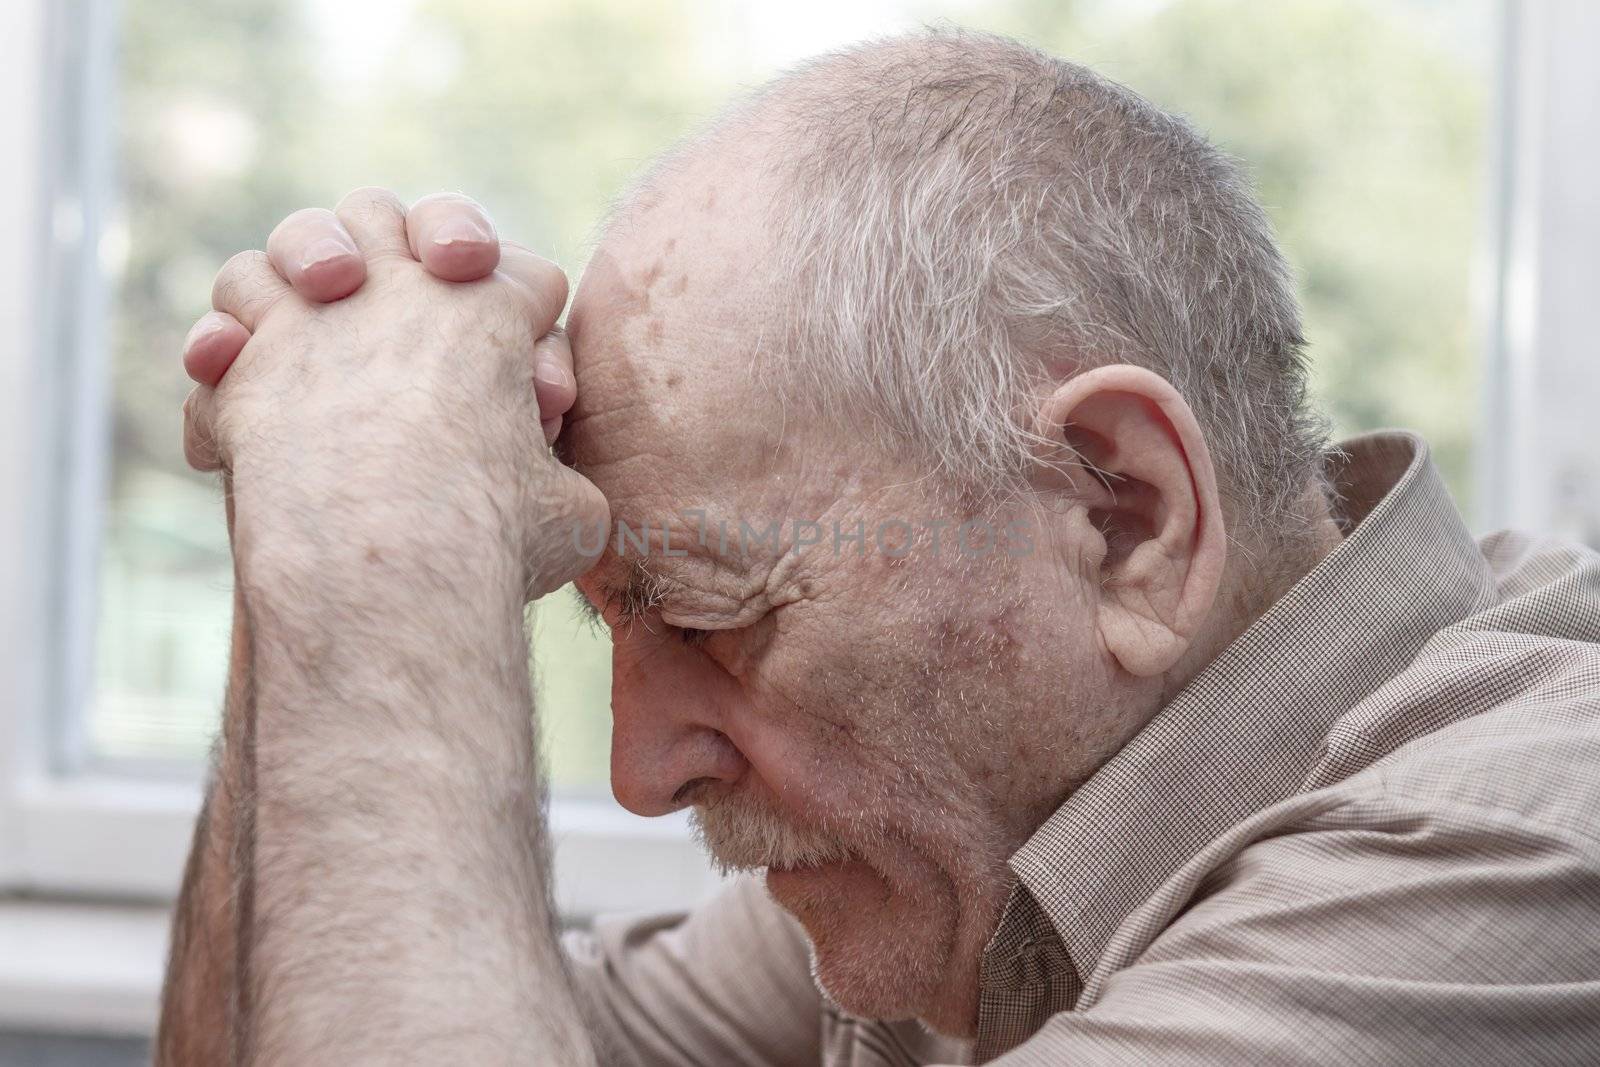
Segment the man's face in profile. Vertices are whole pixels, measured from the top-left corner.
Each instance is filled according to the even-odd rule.
[[[654,816],[692,804],[704,844],[725,867],[766,869],[769,890],[803,922],[815,946],[819,981],[846,1010],[872,1017],[970,1020],[976,1005],[940,1000],[950,974],[974,973],[1007,892],[1006,858],[1062,799],[1061,752],[1080,748],[1087,768],[1111,718],[1085,600],[1044,541],[1022,550],[959,551],[955,529],[974,520],[1022,545],[1027,516],[976,507],[973,497],[929,477],[916,461],[870,448],[867,435],[846,433],[786,409],[759,370],[779,293],[759,281],[764,239],[758,185],[735,160],[711,159],[676,177],[611,230],[581,282],[568,319],[580,389],[564,445],[611,502],[613,525],[603,559],[577,584],[613,629],[613,792],[628,809]],[[1083,737],[1041,736],[1043,708],[1082,701]],[[796,552],[790,543],[796,522],[818,524],[821,540]],[[836,541],[834,529],[867,531],[864,542]],[[784,545],[761,536],[776,522]]]

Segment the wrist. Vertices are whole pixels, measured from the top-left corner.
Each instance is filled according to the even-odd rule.
[[[240,581],[263,591],[292,584],[298,597],[328,599],[380,608],[389,600],[428,611],[439,597],[498,601],[497,593],[520,593],[526,585],[521,534],[511,523],[517,511],[472,473],[424,486],[399,486],[380,491],[363,484],[359,472],[345,471],[330,475],[296,463],[268,472],[241,465],[229,477],[233,552]],[[288,479],[278,472],[286,468],[294,472]]]
[[[459,703],[463,687],[484,698],[451,714],[447,725],[490,735],[528,717],[527,642],[523,626],[526,583],[521,555],[493,519],[456,500],[421,509],[393,499],[361,507],[358,517],[341,503],[256,491],[235,471],[233,506],[236,597],[250,620],[250,644],[259,688],[278,689],[283,699],[269,701],[287,739],[354,753],[370,742],[375,721],[385,733],[408,734],[426,760],[435,747],[431,735],[447,724],[440,709]]]

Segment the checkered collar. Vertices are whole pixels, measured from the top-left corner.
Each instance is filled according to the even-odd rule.
[[[1435,631],[1476,611],[1492,594],[1492,579],[1420,436],[1384,431],[1346,441],[1334,474],[1352,530],[1347,538],[1248,628],[1059,808],[1010,860],[1010,868],[1059,937],[1078,976],[1088,976],[1116,927],[1168,878],[1225,829],[1297,792],[1334,721],[1403,669]],[[1006,921],[1018,921],[1015,898],[988,954],[1028,939],[1004,936]]]

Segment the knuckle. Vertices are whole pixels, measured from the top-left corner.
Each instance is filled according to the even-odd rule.
[[[482,206],[474,199],[460,192],[446,191],[441,191],[425,195],[418,199],[412,206],[412,210],[423,207],[440,206],[484,212]]]
[[[547,300],[554,304],[564,305],[568,294],[568,279],[566,274],[556,263],[522,247],[505,242],[501,248],[511,250],[512,256],[502,255],[502,263],[512,268],[505,272],[522,287],[528,290],[543,303]]]
[[[560,268],[551,260],[529,247],[519,242],[502,239],[501,244],[503,250],[510,253],[518,259],[531,263],[542,264],[559,272]]]
[[[192,468],[202,471],[215,470],[219,464],[217,445],[206,407],[209,391],[200,386],[190,391],[183,404],[183,423],[182,440],[185,459]]]
[[[266,263],[266,253],[257,249],[250,249],[236,253],[227,260],[219,272],[219,278],[232,274],[247,273]]]
[[[259,277],[261,269],[272,270],[265,252],[258,250],[247,250],[235,254],[223,266],[214,279],[212,293],[214,309],[223,310],[243,294],[253,279]]]
[[[182,411],[186,428],[198,428],[211,421],[211,402],[216,390],[202,385],[196,385],[187,395],[182,406]]]
[[[392,212],[403,215],[405,210],[404,206],[395,193],[388,189],[376,186],[363,186],[350,191],[339,201],[336,213],[353,212],[358,214]]]
[[[273,237],[281,237],[295,229],[314,224],[323,224],[332,221],[332,213],[322,208],[309,207],[299,209],[284,217],[273,230]]]
[[[564,271],[553,262],[542,257],[536,257],[537,277],[542,287],[564,298],[568,287],[568,280]]]

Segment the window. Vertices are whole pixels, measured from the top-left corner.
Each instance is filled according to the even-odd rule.
[[[350,186],[382,182],[411,197],[436,188],[466,189],[486,202],[509,234],[545,249],[577,275],[588,231],[626,175],[734,86],[785,57],[772,51],[794,20],[758,4],[738,5],[751,49],[731,48],[700,5],[541,4],[537,5],[170,3],[128,0],[115,31],[115,56],[104,131],[111,139],[96,215],[106,298],[104,330],[111,403],[90,685],[72,759],[86,764],[194,766],[213,735],[225,664],[231,571],[214,480],[187,472],[176,449],[184,380],[175,359],[186,325],[206,307],[210,274],[236,249],[259,246],[276,220],[300,204],[329,204]],[[1020,33],[1066,55],[1079,57],[1184,112],[1250,163],[1301,275],[1319,384],[1345,430],[1400,423],[1426,431],[1463,499],[1470,497],[1471,424],[1478,384],[1467,283],[1479,209],[1486,92],[1484,4],[1414,7],[1317,2],[1258,5],[1246,20],[1237,2],[1152,5],[971,5],[966,20]],[[603,795],[606,788],[608,662],[604,639],[585,630],[562,597],[540,605],[536,646],[553,783],[559,791]]]
[[[1491,163],[1499,8],[1489,1],[1172,0],[1036,3],[1029,0],[823,0],[800,7],[749,0],[637,4],[616,0],[547,0],[541,3],[231,1],[16,4],[14,89],[6,113],[22,143],[43,145],[23,180],[30,212],[13,232],[33,234],[49,268],[34,276],[26,256],[7,268],[47,299],[35,334],[19,335],[16,390],[45,400],[25,413],[32,470],[0,468],[0,510],[19,500],[16,542],[38,573],[20,573],[13,677],[18,763],[7,872],[31,886],[167,895],[175,884],[223,688],[231,575],[216,483],[186,470],[178,448],[182,334],[207,305],[211,275],[233,251],[259,246],[280,216],[363,184],[386,184],[406,197],[461,188],[485,202],[506,234],[545,251],[578,277],[593,225],[630,173],[730,94],[806,53],[935,18],[1016,35],[1093,66],[1185,114],[1250,165],[1301,282],[1318,391],[1345,433],[1398,423],[1428,435],[1463,506],[1488,514],[1480,454],[1480,332],[1472,292],[1504,293],[1502,215],[1505,178]],[[564,900],[584,910],[694,896],[708,877],[675,823],[620,819],[607,790],[609,652],[561,593],[539,604],[534,645],[563,852]],[[620,888],[607,878],[604,832],[625,833],[660,853],[661,879]],[[26,82],[43,62],[44,106]]]

